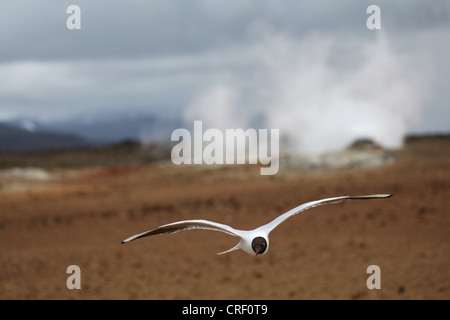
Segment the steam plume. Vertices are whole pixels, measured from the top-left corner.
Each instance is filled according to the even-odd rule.
[[[260,38],[250,48],[242,49],[242,58],[248,62],[246,72],[240,72],[237,68],[228,70],[224,78],[223,71],[211,84],[197,93],[186,107],[184,116],[186,121],[203,120],[205,127],[224,128],[279,128],[282,142],[281,151],[306,154],[315,154],[344,148],[358,138],[370,138],[385,147],[392,148],[400,147],[409,127],[421,118],[421,113],[427,97],[427,70],[422,63],[415,62],[407,56],[394,52],[387,37],[381,33],[377,38],[359,43],[338,43],[325,37],[311,36],[299,42],[285,35],[271,35]]]

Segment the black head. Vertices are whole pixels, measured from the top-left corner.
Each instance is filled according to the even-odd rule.
[[[252,247],[253,251],[257,254],[262,254],[266,251],[267,247],[267,240],[262,237],[257,237],[253,239],[252,243]]]

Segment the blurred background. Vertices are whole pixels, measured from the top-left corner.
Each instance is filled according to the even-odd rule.
[[[450,61],[450,1],[429,1],[293,1],[222,0],[168,1],[51,1],[4,1],[0,3],[0,293],[1,299],[203,299],[334,299],[414,299],[450,297],[448,216],[450,106],[449,90]],[[194,120],[203,120],[203,128],[279,129],[282,160],[279,174],[263,178],[253,166],[174,166],[170,161],[172,131],[177,128],[192,128]],[[236,244],[226,236],[195,231],[120,246],[120,241],[131,235],[175,220],[205,218],[244,229],[256,227],[255,215],[266,222],[303,202],[342,194],[395,193],[385,202],[345,204],[300,217],[275,234],[266,260],[235,253],[217,258],[215,254]],[[382,291],[369,291],[365,286],[367,265],[378,264],[382,271]],[[78,264],[82,271],[82,290],[76,292],[66,289],[66,266]],[[80,6],[81,30],[68,30],[66,23],[71,14],[65,12],[72,3]],[[374,4],[380,7],[381,30],[367,28],[367,8]]]
[[[421,1],[377,1],[381,11],[381,30],[369,30],[365,24],[371,14],[365,13],[372,1],[288,1],[259,3],[255,1],[153,1],[145,2],[77,1],[81,11],[81,30],[69,30],[66,26],[68,1],[49,1],[44,3],[14,2],[2,3],[0,9],[0,111],[1,135],[8,134],[18,139],[21,134],[28,138],[16,143],[0,135],[0,150],[34,149],[111,143],[128,139],[142,143],[170,140],[170,135],[174,128],[192,126],[193,120],[203,120],[205,128],[279,128],[285,152],[316,153],[341,149],[361,138],[369,138],[385,147],[400,147],[406,134],[448,132],[450,113],[447,91],[450,71],[449,3],[444,0],[425,4]],[[44,132],[58,133],[59,136],[41,136]]]

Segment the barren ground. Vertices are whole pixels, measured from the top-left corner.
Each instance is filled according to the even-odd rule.
[[[238,166],[217,168],[190,166],[179,167],[163,162],[148,165],[67,169],[54,169],[53,173],[59,178],[46,181],[13,181],[2,178],[0,193],[0,299],[450,299],[450,139],[426,139],[411,142],[400,152],[397,162],[382,167],[305,171],[281,168],[276,176],[260,176],[258,167]],[[394,197],[382,200],[352,201],[313,208],[288,220],[272,232],[269,252],[263,256],[253,257],[239,250],[219,257],[216,253],[229,249],[237,243],[237,238],[218,232],[196,230],[146,238],[122,245],[120,241],[134,234],[177,220],[202,218],[228,224],[239,229],[251,229],[304,202],[333,196],[367,194],[372,193],[393,193]],[[366,286],[368,265],[378,265],[381,270],[381,290],[369,290]],[[78,265],[81,270],[81,290],[69,290],[66,285],[68,265]]]

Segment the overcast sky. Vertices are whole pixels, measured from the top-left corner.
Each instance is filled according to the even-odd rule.
[[[388,145],[395,146],[407,131],[450,131],[450,96],[448,92],[450,80],[450,0],[420,1],[344,1],[286,1],[232,0],[174,1],[160,0],[138,1],[15,1],[0,2],[0,121],[24,117],[37,118],[43,121],[59,121],[73,117],[90,118],[125,112],[129,114],[150,113],[179,114],[188,120],[200,119],[215,127],[248,127],[262,122],[269,127],[283,127],[285,136],[295,135],[300,127],[312,137],[325,140],[334,137],[346,143],[356,134],[374,136]],[[67,7],[75,3],[81,8],[81,30],[70,30],[66,27]],[[369,30],[366,25],[368,5],[377,4],[381,10],[381,30]],[[334,133],[346,130],[340,137]],[[302,139],[303,147],[308,148],[307,143]]]

